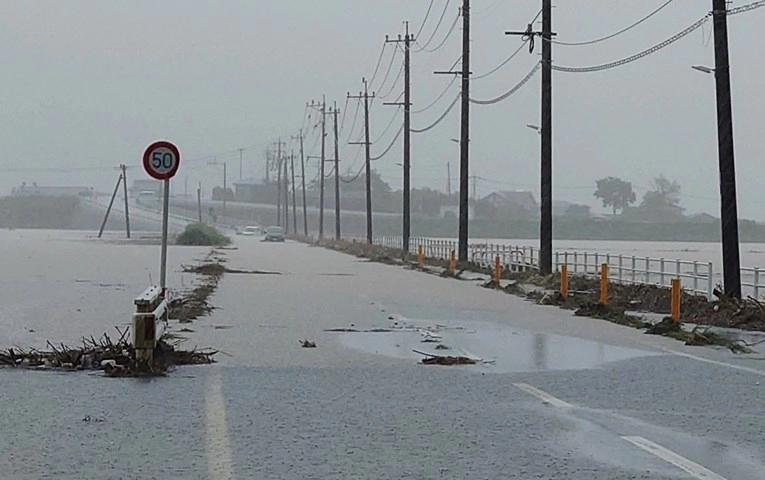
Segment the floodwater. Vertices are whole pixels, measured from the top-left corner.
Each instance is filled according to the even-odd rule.
[[[606,363],[654,355],[659,353],[644,350],[615,346],[573,337],[525,331],[494,323],[472,321],[467,324],[429,320],[397,319],[393,327],[384,332],[351,332],[341,334],[341,343],[345,346],[369,353],[403,359],[422,359],[425,354],[445,356],[462,356],[478,360],[480,371],[498,373],[590,369]]]
[[[555,252],[581,252],[642,257],[649,257],[658,259],[696,261],[703,263],[712,262],[715,272],[720,272],[722,263],[722,247],[720,243],[714,242],[665,242],[582,240],[555,240],[553,246]],[[765,243],[740,243],[740,262],[742,267],[765,267]],[[539,248],[539,241],[534,239],[485,239],[471,238],[470,243],[482,243],[531,247]],[[453,242],[457,239],[447,239]]]

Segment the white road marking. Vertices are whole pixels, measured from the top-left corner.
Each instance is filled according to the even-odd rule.
[[[544,402],[550,404],[551,406],[563,408],[568,408],[572,407],[572,405],[553,396],[531,385],[524,383],[514,383],[513,385],[518,388],[540,399]]]
[[[209,377],[206,399],[206,425],[207,429],[206,444],[208,472],[208,478],[212,480],[234,480],[233,461],[227,426],[225,404],[223,396],[220,375],[217,369]]]
[[[622,436],[623,439],[652,454],[683,470],[695,478],[702,480],[726,480],[725,478],[711,471],[704,467],[681,456],[651,441],[639,436]]]
[[[670,349],[665,350],[671,353],[680,356],[715,365],[729,368],[754,374],[761,376],[765,376],[765,371],[756,369],[749,367],[741,366],[719,361],[708,359],[690,354],[675,351]]]

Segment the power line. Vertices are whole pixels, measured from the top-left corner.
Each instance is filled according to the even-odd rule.
[[[422,48],[416,52],[422,51],[430,53],[434,52],[441,48],[446,42],[449,38],[451,34],[454,30],[460,18],[459,13],[455,18],[450,28],[442,41],[435,47],[431,49]]]
[[[564,46],[579,46],[595,44],[613,38],[630,30],[641,24],[658,13],[674,1],[675,0],[667,0],[667,1],[644,17],[630,25],[612,34],[599,38],[587,41],[573,42],[552,41],[552,43]]]
[[[391,119],[383,131],[372,143],[376,143],[382,139],[382,138],[388,131],[394,122],[401,108],[399,105],[398,107],[391,118]]]
[[[392,49],[391,59],[386,72],[385,76],[382,81],[379,87],[378,86],[378,90],[382,89],[386,82],[388,78],[396,56],[396,48]],[[369,86],[371,87],[371,82],[369,82]]]
[[[455,98],[452,102],[436,121],[424,128],[420,129],[416,129],[412,128],[410,132],[417,133],[422,133],[427,131],[433,128],[441,122],[448,114],[457,103],[457,102],[461,97],[461,91]]]
[[[427,42],[418,50],[412,50],[414,53],[419,52],[427,48],[434,38],[442,22],[447,11],[449,6],[450,0],[447,1],[435,28]],[[416,40],[415,38],[415,42],[420,43]]]
[[[727,11],[727,15],[733,15],[746,12],[765,6],[765,0],[760,0],[755,2],[745,5],[731,9]]]
[[[571,73],[585,73],[601,71],[621,66],[640,59],[658,51],[672,44],[704,25],[710,18],[712,14],[707,14],[690,26],[666,40],[650,48],[639,53],[623,59],[599,65],[587,67],[576,67],[552,66],[553,70]]]
[[[422,21],[419,29],[415,35],[415,38],[418,38],[424,27],[428,18],[434,3],[434,0],[431,0],[430,2],[427,10],[425,16]]]
[[[479,100],[471,98],[469,100],[471,103],[481,105],[488,105],[497,103],[502,101],[509,97],[515,93],[521,88],[535,75],[537,71],[541,68],[542,62],[538,62],[527,75],[517,84],[507,92],[493,99],[487,100]]]
[[[378,72],[387,44],[383,42],[383,45],[375,67],[374,72],[370,80],[370,84],[373,82]]]
[[[455,75],[443,91],[438,95],[434,101],[427,106],[421,109],[412,111],[413,114],[421,113],[428,110],[436,104],[446,93],[449,89],[455,82],[457,80],[457,76]]]
[[[384,94],[379,95],[380,100],[381,99],[386,99],[393,91],[397,85],[397,83],[401,77],[402,74],[404,70],[404,63],[402,60],[401,66],[395,79],[391,85],[391,88]]]
[[[517,50],[516,50],[507,58],[495,68],[483,74],[470,77],[470,81],[479,79],[484,78],[494,73],[500,69],[516,56],[517,56],[527,43],[530,40],[526,39],[522,43]]]
[[[389,146],[379,155],[374,157],[370,157],[370,160],[377,160],[385,156],[391,149],[395,144],[403,130],[403,124],[399,129]]]
[[[349,100],[347,96],[346,99],[345,104],[342,110],[343,114],[340,124],[340,128],[339,131],[342,132],[345,122],[347,110],[348,102]]]
[[[360,101],[357,101],[354,116],[352,123],[351,128],[349,132],[348,137],[346,140],[346,144],[349,141],[353,133],[356,123],[358,115],[360,108]]]

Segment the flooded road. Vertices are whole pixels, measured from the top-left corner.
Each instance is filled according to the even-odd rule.
[[[265,244],[254,238],[236,237],[235,250],[224,250],[227,268],[278,272],[282,275],[224,274],[211,301],[217,309],[185,326],[189,344],[221,349],[217,365],[180,368],[157,380],[111,379],[94,374],[0,370],[0,478],[212,479],[247,478],[282,479],[409,478],[690,479],[694,478],[761,479],[765,466],[765,447],[762,443],[765,369],[761,354],[738,357],[724,351],[691,347],[598,320],[574,317],[570,312],[534,305],[510,295],[479,288],[476,282],[450,280],[390,266],[368,263],[328,250],[293,243]],[[2,231],[0,245],[16,253],[6,264],[14,274],[1,279],[0,346],[43,345],[47,339],[71,342],[128,323],[134,297],[155,275],[159,247],[91,241],[80,233]],[[173,248],[170,252],[170,285],[183,289],[198,280],[194,275],[180,273],[181,267],[205,256],[209,248]],[[414,351],[464,355],[484,360],[481,364],[456,367],[424,366]],[[316,349],[300,348],[303,339],[316,341]],[[363,332],[383,327],[391,332]],[[331,329],[360,330],[341,334]],[[434,350],[439,343],[451,349]]]

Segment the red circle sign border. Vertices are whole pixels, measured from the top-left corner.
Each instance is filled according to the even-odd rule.
[[[166,141],[156,141],[147,147],[143,155],[143,166],[148,175],[158,180],[167,180],[173,177],[177,172],[180,165],[180,159],[181,159],[179,150],[173,143]],[[163,174],[158,173],[151,169],[151,152],[156,149],[163,147],[169,149],[174,155],[176,159],[174,167],[170,170]]]

